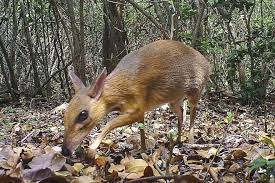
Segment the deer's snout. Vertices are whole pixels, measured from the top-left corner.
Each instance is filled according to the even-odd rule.
[[[62,155],[66,156],[70,156],[72,153],[63,143],[62,148],[62,152],[61,150]]]

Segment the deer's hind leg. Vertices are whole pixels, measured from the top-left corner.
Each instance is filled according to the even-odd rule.
[[[196,91],[198,92],[193,92],[191,96],[188,96],[188,99],[190,107],[190,119],[189,136],[189,143],[194,143],[194,123],[196,116],[197,106],[199,102],[201,95],[201,91]]]
[[[178,130],[177,143],[181,143],[182,129],[183,124],[185,117],[183,111],[182,105],[183,99],[177,101],[176,102],[170,103],[170,107],[172,111],[173,112],[177,115],[178,119]]]

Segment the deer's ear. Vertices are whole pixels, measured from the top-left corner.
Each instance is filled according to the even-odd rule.
[[[68,73],[73,85],[73,87],[75,91],[76,94],[80,89],[85,87],[83,83],[79,77],[74,73],[74,68],[71,64],[68,68]]]
[[[90,97],[95,98],[99,98],[102,92],[102,91],[106,77],[107,77],[107,71],[105,67],[104,68],[101,73],[97,78],[95,82],[90,88],[88,94]]]

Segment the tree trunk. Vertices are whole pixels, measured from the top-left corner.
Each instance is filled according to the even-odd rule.
[[[31,66],[33,70],[33,76],[35,88],[34,93],[41,94],[42,94],[42,91],[37,91],[41,89],[41,87],[40,80],[37,67],[36,57],[35,54],[33,50],[33,44],[31,38],[30,31],[28,27],[28,23],[27,21],[25,9],[25,6],[22,1],[21,4],[21,6],[23,22],[24,33],[26,38],[27,47],[28,47],[31,64]]]
[[[112,2],[109,2],[105,0],[103,2],[104,21],[103,42],[103,64],[107,69],[108,73],[109,73],[113,70],[120,60],[122,58],[127,54],[127,46],[128,42],[127,35],[126,31],[124,30],[123,11],[123,5]],[[115,2],[120,2],[119,0],[115,0]]]
[[[75,15],[73,7],[73,0],[66,0],[67,5],[67,9],[66,11],[67,15],[69,18],[72,34],[73,40],[73,50],[72,57],[73,65],[75,69],[76,75],[81,79],[83,83],[86,83],[85,66],[85,58],[84,33],[84,23],[83,10],[83,6],[84,0],[80,0],[79,3],[80,26],[80,31],[77,27],[76,24]]]
[[[198,12],[195,23],[195,26],[193,30],[192,41],[191,45],[195,48],[199,49],[200,42],[199,38],[200,40],[202,30],[201,28],[203,17],[204,12],[205,8],[205,2],[202,0],[195,0],[196,5],[198,10]]]

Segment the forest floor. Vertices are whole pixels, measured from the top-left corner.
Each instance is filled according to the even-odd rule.
[[[86,150],[88,146],[99,133],[102,126],[117,114],[114,113],[109,115],[94,129],[77,150],[73,157],[66,158],[59,154],[63,138],[63,114],[66,104],[37,100],[33,100],[29,102],[24,101],[19,105],[5,106],[1,108],[0,117],[0,182],[39,182],[64,183],[68,182],[79,183],[102,182],[204,182],[245,182],[245,180],[252,182],[275,182],[275,130],[274,105],[270,102],[265,113],[263,109],[246,106],[242,106],[229,97],[212,94],[207,99],[201,100],[196,117],[195,128],[195,144],[188,144],[188,134],[189,110],[187,110],[187,117],[182,138],[183,145],[174,145],[173,140],[176,136],[177,126],[177,119],[166,105],[147,113],[145,117],[146,140],[147,152],[140,152],[139,124],[116,129],[108,135],[98,149],[95,159],[90,158]]]

